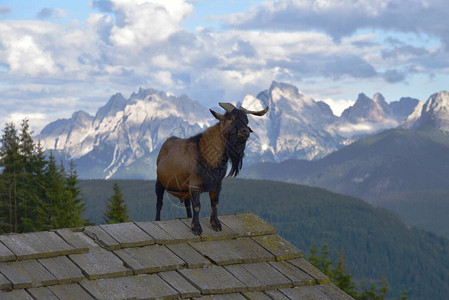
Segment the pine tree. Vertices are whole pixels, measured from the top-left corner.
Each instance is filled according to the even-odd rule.
[[[12,122],[10,122],[5,124],[4,132],[1,139],[0,156],[0,165],[3,169],[1,176],[1,182],[0,186],[2,187],[1,195],[1,203],[0,207],[2,210],[2,216],[6,216],[2,221],[2,232],[18,232],[19,228],[19,200],[17,192],[18,179],[21,167],[20,165],[19,140],[15,126]]]
[[[46,222],[46,206],[43,195],[43,170],[45,166],[44,158],[42,148],[36,146],[32,138],[32,133],[29,126],[28,119],[22,121],[19,139],[19,156],[21,169],[19,174],[18,183],[18,195],[20,206],[20,232],[27,232],[47,229]]]
[[[109,199],[109,204],[107,204],[107,210],[104,214],[104,218],[106,223],[110,224],[117,223],[127,222],[131,221],[128,215],[127,211],[127,207],[124,202],[123,195],[121,192],[118,184],[114,183],[113,189],[115,194]]]
[[[65,226],[65,219],[66,215],[65,198],[67,197],[67,193],[65,187],[65,183],[63,169],[57,166],[52,152],[50,152],[49,159],[45,175],[46,179],[45,190],[46,200],[48,207],[48,224],[51,229],[63,228],[67,226]]]
[[[67,227],[76,227],[85,225],[86,221],[83,219],[82,214],[85,208],[85,204],[83,201],[81,190],[78,184],[79,184],[78,177],[73,160],[70,160],[69,167],[69,171],[66,175],[65,187],[67,194]]]
[[[352,280],[352,275],[348,273],[347,272],[345,265],[345,257],[341,251],[338,255],[338,257],[336,266],[334,266],[332,274],[333,276],[333,282],[341,289],[350,295],[354,297],[358,296],[357,295],[354,284]]]

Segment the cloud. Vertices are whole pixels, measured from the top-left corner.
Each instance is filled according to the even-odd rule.
[[[384,72],[383,76],[387,82],[392,83],[403,81],[406,77],[405,73],[394,69],[390,70],[386,70],[388,71]]]
[[[57,19],[64,18],[66,15],[66,11],[63,10],[58,8],[44,8],[40,10],[36,17],[39,19],[48,19],[53,18]]]
[[[449,43],[449,34],[446,29],[449,25],[449,20],[446,16],[449,6],[449,2],[445,0],[424,1],[420,0],[401,1],[393,0],[360,1],[346,0],[337,1],[327,0],[320,1],[308,0],[297,1],[293,0],[280,0],[275,2],[266,2],[254,7],[248,12],[225,17],[227,26],[242,29],[249,29],[302,31],[311,30],[319,30],[327,33],[337,40],[355,33],[358,29],[373,28],[403,32],[422,33],[439,37],[447,44]]]
[[[182,28],[183,22],[193,14],[193,2],[185,0],[166,1],[162,0],[99,0],[89,3],[93,10],[86,20],[54,23],[56,9],[41,10],[41,19],[24,21],[12,20],[0,22],[0,80],[9,88],[0,90],[0,102],[5,111],[1,118],[17,111],[17,103],[32,112],[31,106],[45,105],[38,113],[46,114],[47,118],[68,117],[73,111],[70,102],[93,114],[114,92],[130,93],[140,86],[161,89],[174,94],[186,94],[206,105],[222,100],[238,102],[248,93],[255,94],[269,86],[272,80],[293,82],[305,92],[311,92],[315,98],[347,98],[361,90],[354,91],[355,82],[376,82],[377,86],[409,80],[414,74],[431,72],[437,75],[449,71],[449,57],[445,48],[439,44],[417,46],[406,42],[406,38],[394,39],[374,33],[361,33],[357,30],[381,20],[386,12],[380,2],[326,1],[280,1],[276,3],[263,3],[242,15],[226,17],[228,27],[218,31],[199,27],[193,32]],[[332,106],[336,115],[347,104],[346,100],[337,100]],[[392,1],[384,0],[384,5],[391,5]],[[297,19],[296,12],[306,19]],[[265,26],[257,17],[268,22]],[[387,25],[378,25],[386,30]],[[418,5],[413,1],[411,8]],[[370,23],[362,18],[371,19]]]
[[[353,105],[354,105],[355,101],[354,100],[350,100],[344,99],[335,100],[331,98],[326,98],[328,99],[323,99],[322,101],[329,105],[334,115],[339,116],[341,116],[342,112],[347,108]]]
[[[0,17],[3,16],[8,15],[11,11],[12,10],[8,7],[0,5]]]

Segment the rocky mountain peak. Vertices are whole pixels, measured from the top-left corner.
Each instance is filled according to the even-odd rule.
[[[364,93],[360,93],[354,105],[344,110],[341,117],[346,120],[352,123],[369,122],[380,122],[385,121],[392,118],[391,115],[391,110],[386,102],[384,97],[380,93],[376,93],[373,97],[373,99],[367,97]]]
[[[414,129],[436,129],[440,130],[449,131],[449,92],[445,91],[441,91],[441,92],[433,94],[428,99],[425,104],[417,106],[415,110],[405,122],[404,127]]]

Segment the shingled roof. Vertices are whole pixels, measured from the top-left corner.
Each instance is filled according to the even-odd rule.
[[[197,236],[190,231],[190,220],[186,219],[152,222],[135,222],[42,232],[7,235],[0,236],[0,299],[172,299],[185,298],[216,299],[353,299],[330,283],[327,277],[302,257],[302,252],[278,235],[273,227],[251,212],[220,216],[224,231],[218,232],[212,230],[207,219],[201,219],[204,234]]]

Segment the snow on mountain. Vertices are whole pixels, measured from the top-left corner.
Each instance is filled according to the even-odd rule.
[[[74,158],[80,178],[155,178],[155,161],[162,143],[172,135],[184,138],[197,134],[216,121],[205,107],[183,95],[175,96],[153,89],[140,89],[127,99],[120,93],[113,95],[105,105],[99,108],[94,117],[81,111],[74,113],[71,118],[58,120],[47,125],[38,136],[44,148],[53,151],[62,159]],[[269,105],[269,112],[263,117],[249,116],[251,129],[255,130],[248,142],[244,164],[248,166],[255,162],[266,161],[278,162],[288,159],[313,159],[322,157],[346,145],[362,134],[370,134],[385,128],[396,127],[406,113],[416,105],[415,101],[401,99],[397,104],[388,105],[381,94],[377,94],[371,99],[361,93],[354,106],[347,109],[341,117],[336,117],[326,103],[315,100],[303,94],[293,85],[273,81],[270,87],[256,96],[246,95],[240,104],[250,110],[260,110]],[[416,120],[422,113],[415,110]],[[218,111],[222,109],[213,107]]]
[[[73,158],[78,165],[80,176],[84,178],[107,178],[124,172],[140,178],[154,178],[155,154],[167,137],[174,135],[181,137],[188,137],[201,131],[204,127],[209,125],[213,118],[207,109],[184,95],[177,97],[168,95],[163,92],[151,89],[139,89],[138,93],[133,93],[127,101],[120,93],[111,97],[107,104],[99,109],[95,117],[83,112],[77,112],[69,119],[58,120],[46,126],[38,136],[44,148],[48,150],[57,150],[66,157]]]
[[[436,129],[445,131],[449,131],[449,92],[445,91],[440,92],[431,95],[427,101],[423,104],[417,105],[415,109],[412,114],[408,117],[404,124],[404,128],[415,129]]]
[[[289,158],[304,159],[312,159],[321,157],[341,147],[343,139],[336,135],[327,131],[326,128],[337,119],[333,114],[329,106],[322,102],[316,102],[311,98],[301,94],[295,86],[283,83],[273,82],[269,89],[261,92],[257,96],[247,95],[242,101],[242,107],[253,110],[260,110],[266,106],[270,107],[267,115],[261,118],[250,116],[250,125],[255,131],[248,143],[247,160],[244,162],[251,163],[257,161],[282,161]]]

